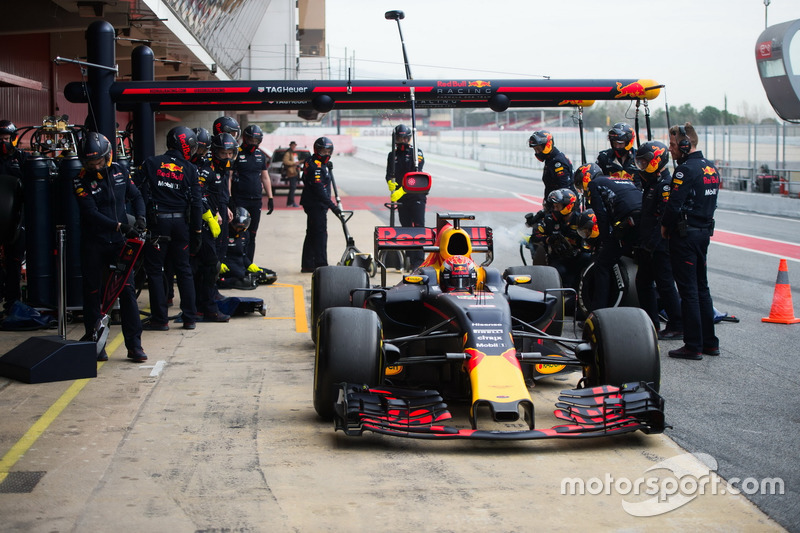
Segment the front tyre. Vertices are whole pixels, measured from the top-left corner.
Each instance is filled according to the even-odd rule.
[[[345,382],[373,386],[380,383],[382,371],[382,353],[381,349],[382,329],[378,316],[374,311],[360,308],[334,307],[323,312],[319,321],[319,337],[316,348],[313,391],[314,409],[323,420],[333,420],[340,383]]]
[[[317,323],[321,314],[328,308],[337,307],[349,307],[351,303],[350,294],[353,289],[362,288],[369,288],[369,281],[367,272],[363,268],[347,266],[327,266],[318,268],[314,271],[312,279],[311,302],[311,334],[313,342],[317,342]]]

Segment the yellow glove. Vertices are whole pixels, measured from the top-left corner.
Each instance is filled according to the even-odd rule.
[[[221,232],[220,226],[216,218],[209,209],[202,215],[202,219],[207,223],[212,234],[212,238],[217,238]]]
[[[253,273],[257,273],[261,271],[261,269],[262,268],[258,267],[254,262],[247,267],[247,271]]]
[[[394,192],[397,188],[398,187],[396,182],[394,180],[391,180],[387,181],[387,183],[388,187],[390,191],[390,192]]]
[[[402,187],[398,187],[391,195],[390,198],[392,202],[396,202],[406,194],[406,192]]]
[[[230,271],[229,267],[226,264],[222,263],[220,267],[220,274],[224,274]]]

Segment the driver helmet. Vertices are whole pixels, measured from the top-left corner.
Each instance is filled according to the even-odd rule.
[[[233,218],[230,224],[232,228],[236,234],[241,234],[249,228],[251,221],[251,217],[249,213],[245,208],[241,207],[237,207],[234,214]]]
[[[635,138],[635,134],[631,126],[626,123],[619,122],[614,124],[608,133],[608,137],[611,147],[618,158],[622,158],[632,149]]]
[[[85,168],[89,169],[88,164],[90,162],[103,159],[104,163],[99,168],[92,166],[91,170],[98,170],[111,164],[112,156],[111,142],[102,134],[97,132],[87,132],[80,140],[77,147],[77,154],[80,161]]]
[[[578,215],[576,232],[584,239],[592,239],[598,237],[599,233],[596,216],[592,209],[587,209]]]
[[[471,291],[475,289],[477,285],[477,270],[474,261],[467,256],[457,255],[446,259],[443,265],[441,284],[445,292],[460,291]]]
[[[666,145],[657,141],[650,141],[640,146],[636,153],[635,161],[637,168],[646,174],[659,174],[665,168],[669,161],[669,153]]]
[[[572,190],[565,188],[552,191],[547,197],[546,202],[551,213],[558,213],[565,218],[571,214],[577,203],[577,196]]]
[[[547,155],[554,149],[554,143],[552,134],[546,130],[537,130],[529,137],[529,147],[534,149],[536,152],[535,156],[540,161],[544,161],[546,155]]]
[[[229,116],[222,116],[215,120],[212,127],[212,134],[215,135],[222,133],[229,133],[238,141],[241,129],[237,120]]]

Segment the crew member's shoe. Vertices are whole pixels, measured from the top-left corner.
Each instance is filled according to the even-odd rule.
[[[149,359],[141,347],[128,350],[127,357],[134,362],[143,362]]]
[[[704,347],[702,351],[703,354],[710,356],[718,356],[720,355],[720,351],[719,347]]]
[[[681,331],[669,330],[665,329],[658,332],[658,340],[682,340],[683,336],[683,332]]]
[[[303,273],[312,273],[316,270],[313,268],[307,268],[303,267],[300,272]]]
[[[152,331],[169,331],[169,324],[163,324],[150,322],[143,325],[143,330]]]
[[[684,359],[695,360],[702,360],[702,354],[684,345],[684,346],[678,349],[674,350],[670,350],[668,353],[669,357]]]
[[[194,321],[184,321],[182,327],[185,330],[192,330],[196,329],[196,322]]]
[[[217,312],[219,313],[205,315],[203,321],[206,322],[227,322],[231,319],[230,315],[221,312]]]

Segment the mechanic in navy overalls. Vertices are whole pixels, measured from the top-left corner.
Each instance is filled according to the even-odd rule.
[[[334,148],[332,141],[326,137],[320,137],[313,143],[314,155],[307,158],[303,165],[302,179],[304,186],[300,202],[307,216],[307,225],[305,239],[303,244],[301,264],[301,272],[308,273],[312,272],[318,267],[327,266],[327,213],[329,209],[337,216],[341,215],[341,210],[331,199],[331,174],[329,168],[330,157]]]
[[[73,187],[80,213],[80,246],[83,295],[83,317],[85,332],[84,339],[91,339],[97,323],[101,318],[102,283],[110,265],[117,264],[127,237],[137,237],[146,227],[145,206],[140,192],[134,184],[125,168],[111,160],[113,152],[111,142],[103,135],[96,132],[87,132],[78,144],[77,153],[83,167],[73,181]],[[122,330],[128,358],[136,362],[147,360],[141,341],[142,328],[134,285],[134,276],[130,275],[119,296]],[[133,226],[128,223],[126,207],[129,201],[136,221]],[[104,346],[96,359],[103,361],[109,359]]]
[[[268,169],[270,162],[270,157],[259,148],[263,138],[263,132],[258,125],[249,125],[242,131],[242,141],[234,167],[233,181],[231,187],[231,202],[233,206],[245,208],[250,214],[251,222],[249,227],[250,239],[248,246],[247,255],[250,262],[247,271],[256,272],[260,269],[255,263],[256,237],[260,222],[262,207],[262,189],[267,192],[268,202],[267,215],[271,215],[274,209],[274,199]]]
[[[167,300],[164,271],[164,264],[168,257],[172,260],[179,290],[183,324],[183,329],[194,329],[196,318],[196,297],[189,257],[200,250],[202,243],[202,203],[196,168],[189,160],[197,149],[196,134],[186,126],[176,126],[167,133],[167,151],[164,155],[147,157],[140,168],[142,195],[147,209],[148,225],[153,237],[146,243],[144,263],[148,281],[151,311],[151,321],[144,329],[160,331],[168,330]]]
[[[388,154],[385,180],[389,188],[391,202],[398,202],[398,211],[400,226],[405,227],[424,227],[427,195],[418,193],[408,193],[402,188],[404,175],[409,172],[422,171],[424,164],[424,155],[420,149],[416,149],[416,166],[413,152],[410,145],[412,137],[412,131],[406,126],[401,124],[395,127],[393,134],[394,150]],[[412,271],[424,261],[424,252],[418,251],[406,251]]]
[[[544,186],[543,198],[546,200],[551,192],[565,188],[575,191],[573,180],[573,172],[570,160],[559,150],[555,147],[552,134],[545,130],[534,131],[529,140],[529,147],[534,149],[536,159],[544,163],[542,178]]]
[[[638,243],[638,231],[636,227],[640,217],[642,194],[632,181],[624,177],[611,178],[602,174],[598,164],[589,164],[590,172],[581,172],[586,165],[579,167],[575,174],[576,185],[585,187],[589,207],[594,211],[597,221],[599,233],[599,247],[595,257],[594,292],[590,306],[592,310],[608,307],[612,268],[623,255],[630,252]],[[591,176],[587,184],[584,178],[587,174]]]
[[[613,125],[608,134],[608,139],[612,148],[599,152],[596,163],[600,166],[604,175],[616,178],[625,178],[634,182],[638,188],[642,188],[639,172],[635,162],[635,152],[634,147],[635,133],[629,124],[620,122]]]
[[[215,300],[219,258],[217,251],[223,220],[220,205],[227,196],[227,168],[209,160],[206,154],[207,147],[216,146],[221,142],[216,137],[225,136],[229,139],[228,159],[232,159],[236,149],[236,142],[231,135],[224,133],[210,138],[208,132],[203,128],[196,128],[199,150],[203,155],[195,154],[191,160],[198,167],[198,181],[202,196],[202,219],[205,223],[202,228],[202,246],[192,259],[193,274],[195,286],[197,310],[205,322],[227,322],[231,316],[220,312]],[[227,219],[227,207],[225,207],[225,219]]]
[[[0,246],[4,260],[4,266],[3,276],[0,280],[0,296],[4,301],[4,309],[8,311],[12,303],[21,299],[20,283],[21,279],[21,268],[25,251],[25,240],[24,229],[21,224],[14,224],[19,226],[19,230],[16,235],[6,235],[6,242],[0,242]],[[25,153],[17,147],[17,128],[10,120],[4,119],[0,121],[0,175],[7,175],[18,179],[21,191],[23,176],[23,168],[26,157]],[[22,205],[15,205],[18,211],[11,216],[19,221],[23,220]]]
[[[662,237],[669,239],[669,249],[673,272],[681,300],[684,347],[669,352],[669,356],[686,359],[702,360],[702,355],[719,355],[719,341],[715,334],[713,304],[707,280],[707,252],[714,225],[714,218],[720,181],[719,173],[713,163],[703,157],[702,151],[697,150],[697,133],[689,122],[682,126],[671,126],[669,151],[678,164],[673,174],[670,196],[661,223]]]
[[[680,300],[674,281],[667,242],[661,235],[661,219],[669,198],[672,176],[666,167],[669,161],[668,147],[660,142],[652,141],[641,145],[636,154],[636,164],[639,169],[643,189],[640,225],[640,250],[637,254],[638,264],[636,279],[636,287],[640,306],[650,317],[658,333],[658,338],[664,340],[681,339],[683,335],[683,327]],[[663,331],[659,331],[660,324],[659,309],[664,309],[669,321]]]

